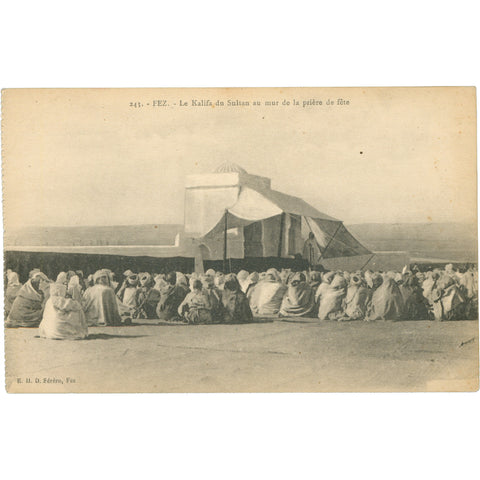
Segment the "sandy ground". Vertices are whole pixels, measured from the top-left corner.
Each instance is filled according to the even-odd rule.
[[[9,392],[206,392],[377,391],[461,391],[478,389],[478,322],[361,322],[341,323],[302,319],[298,321],[271,321],[242,325],[159,325],[157,321],[148,321],[128,327],[97,327],[89,329],[89,338],[81,341],[57,341],[38,338],[37,329],[6,329],[6,387]]]

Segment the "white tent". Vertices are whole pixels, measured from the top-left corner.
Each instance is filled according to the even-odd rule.
[[[235,202],[232,206],[216,212],[216,218],[210,220],[211,224],[215,221],[214,227],[196,237],[214,252],[213,258],[264,256],[290,257],[302,253],[303,245],[310,232],[313,233],[321,258],[345,257],[370,254],[372,253],[353,237],[344,226],[342,222],[319,211],[301,199],[270,189],[256,189],[243,185]]]

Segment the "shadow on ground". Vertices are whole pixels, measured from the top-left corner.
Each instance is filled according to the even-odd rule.
[[[181,321],[168,321],[156,319],[152,320],[148,319],[138,321],[134,320],[131,325],[124,325],[127,326],[174,326],[193,327],[198,325],[193,324],[189,324]],[[219,323],[197,324],[200,325],[246,325],[257,324],[272,323],[279,319],[275,317],[266,318],[254,317],[253,321],[248,322],[228,323]],[[307,321],[302,323],[308,323]]]
[[[108,340],[118,338],[140,338],[148,336],[146,335],[120,335],[101,333],[97,333],[93,334],[89,334],[86,339],[87,340],[93,340],[97,339],[104,340]]]

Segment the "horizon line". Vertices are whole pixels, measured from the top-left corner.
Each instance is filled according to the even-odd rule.
[[[28,225],[24,225],[12,228],[10,230],[15,230],[23,228],[81,228],[104,227],[129,227],[152,226],[183,226],[183,223],[156,223],[144,223],[134,224],[130,223],[126,224],[112,224],[68,225],[40,225],[36,224]],[[347,226],[358,225],[423,225],[446,224],[475,224],[478,222],[460,221],[456,221],[447,221],[425,222],[417,221],[419,222],[411,221],[396,221],[386,222],[372,221],[353,223],[342,222]],[[4,227],[4,235],[9,229]]]

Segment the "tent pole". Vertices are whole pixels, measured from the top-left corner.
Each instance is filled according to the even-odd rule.
[[[228,221],[227,219],[228,211],[229,210],[225,209],[224,226],[224,243],[223,248],[223,269],[224,273],[226,273],[227,263],[227,239]]]
[[[282,256],[283,232],[285,224],[285,212],[282,212],[281,216],[280,229],[279,242],[277,256],[280,257]]]
[[[342,222],[339,222],[339,224],[334,234],[329,241],[326,246],[324,250],[319,259],[319,260],[322,259],[327,251],[328,248],[338,232],[340,228],[343,224]]]

